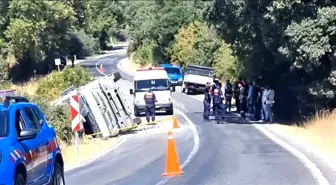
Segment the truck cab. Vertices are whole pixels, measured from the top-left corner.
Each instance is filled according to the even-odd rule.
[[[175,91],[175,88],[171,86],[169,78],[167,73],[164,68],[160,67],[155,68],[143,69],[136,70],[133,80],[134,89],[130,89],[130,93],[134,98],[133,102],[134,106],[134,112],[135,116],[138,116],[145,111],[145,104],[144,95],[150,88],[156,97],[155,107],[155,111],[164,111],[171,116],[173,113],[173,104],[171,95],[172,91]]]
[[[171,86],[182,86],[183,77],[183,73],[181,68],[179,66],[172,64],[160,64],[160,67],[163,67],[166,71],[168,75],[169,81],[170,79]]]
[[[206,83],[208,82],[212,83],[214,79],[214,71],[212,67],[201,66],[197,65],[188,65],[185,71],[182,86],[182,92],[184,92],[187,94],[191,92],[203,92],[206,87]]]

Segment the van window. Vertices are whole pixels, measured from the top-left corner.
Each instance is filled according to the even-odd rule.
[[[181,72],[179,68],[165,68],[166,72],[169,74],[177,75],[181,74]]]
[[[149,89],[153,89],[151,90],[156,91],[169,90],[169,86],[168,79],[152,79],[150,80],[141,80],[135,81],[135,86],[136,91],[147,91]]]

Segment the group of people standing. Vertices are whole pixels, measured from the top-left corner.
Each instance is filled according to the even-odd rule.
[[[249,114],[253,120],[257,121],[262,120],[265,122],[273,122],[273,113],[272,108],[274,104],[274,100],[275,94],[274,90],[267,86],[262,87],[258,85],[254,82],[248,83],[246,81],[239,77],[233,86],[228,79],[222,91],[222,85],[219,80],[215,80],[213,84],[208,83],[204,93],[205,97],[203,102],[204,104],[204,119],[208,120],[209,118],[211,101],[213,105],[213,111],[215,115],[215,119],[219,119],[223,117],[222,113],[226,113],[231,112],[232,105],[232,99],[235,99],[236,112],[240,114],[242,119],[246,119],[246,114]]]

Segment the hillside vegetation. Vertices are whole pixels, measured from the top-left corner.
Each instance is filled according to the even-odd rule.
[[[53,59],[62,56],[75,55],[80,58],[108,49],[111,40],[128,38],[130,42],[127,54],[132,54],[135,61],[143,65],[150,63],[159,63],[167,60],[184,66],[188,64],[199,64],[214,67],[216,75],[223,79],[236,79],[239,75],[249,80],[256,80],[258,84],[271,86],[276,91],[275,112],[278,119],[304,120],[319,111],[332,109],[336,107],[335,89],[336,83],[335,59],[336,39],[336,3],[330,0],[312,1],[268,1],[264,0],[254,1],[233,0],[191,1],[165,1],[161,0],[145,1],[125,1],[111,0],[107,1],[87,0],[2,0],[0,4],[0,84],[6,84],[10,82],[27,81],[33,75],[48,74],[55,68]]]

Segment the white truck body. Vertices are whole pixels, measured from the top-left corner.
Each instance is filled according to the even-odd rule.
[[[213,70],[211,67],[199,66],[193,65],[189,65],[186,70],[185,72],[183,81],[182,86],[182,92],[186,92],[187,94],[191,91],[194,91],[199,92],[204,90],[206,86],[207,81],[208,82],[212,83],[213,81]]]

